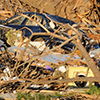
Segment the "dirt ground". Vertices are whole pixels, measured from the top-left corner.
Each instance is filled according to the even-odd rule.
[[[28,4],[28,5],[33,7],[36,8],[36,12],[37,10],[41,12],[45,12],[51,14],[56,15],[67,18],[76,22],[80,22],[80,20],[76,14],[75,12],[78,12],[76,13],[80,14],[84,16],[87,16],[87,13],[88,15],[89,13],[88,18],[89,19],[92,21],[94,21],[96,19],[96,15],[94,19],[94,15],[98,14],[92,10],[95,8],[94,4],[94,0],[30,0],[30,3],[29,0],[19,0],[23,3]],[[99,23],[99,19],[98,21],[95,23]],[[99,6],[99,1],[98,4]]]
[[[17,13],[22,12],[33,12],[48,13],[53,15],[57,15],[71,20],[77,23],[81,23],[83,18],[87,18],[91,23],[100,24],[99,21],[100,21],[99,19],[100,15],[99,11],[100,9],[100,5],[99,0],[95,1],[97,0],[29,0],[31,1],[27,0],[8,0],[9,2],[1,0],[0,1],[1,1],[0,5],[0,9],[7,11],[12,11],[11,17],[12,16]],[[3,15],[3,13],[0,14],[1,15]],[[3,18],[7,17],[9,16],[6,16]],[[0,17],[1,19],[4,17]]]

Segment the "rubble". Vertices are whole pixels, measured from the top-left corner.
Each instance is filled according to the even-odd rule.
[[[50,22],[50,27],[49,28],[45,26],[38,22],[34,18],[34,20],[32,18],[22,14],[21,15],[32,21],[34,21],[41,26],[46,32],[33,32],[30,28],[26,27],[23,27],[17,30],[10,27],[4,25],[0,25],[0,93],[7,92],[19,91],[23,92],[28,90],[28,91],[32,92],[32,90],[41,90],[45,89],[52,90],[56,90],[60,91],[63,90],[67,90],[67,89],[70,84],[76,86],[80,87],[84,87],[90,84],[86,84],[91,82],[95,83],[96,82],[100,83],[100,76],[99,78],[100,73],[99,69],[100,65],[100,56],[99,58],[100,52],[100,43],[99,39],[100,39],[99,33],[100,29],[99,22],[99,5],[95,0],[93,1],[87,1],[87,0],[81,4],[82,1],[76,0],[72,3],[71,8],[74,8],[73,9],[72,13],[71,11],[65,16],[74,21],[69,21],[74,23],[70,24],[71,23],[63,23],[54,21],[51,16]],[[0,8],[2,8],[1,11],[0,15],[5,16],[5,18],[8,18],[18,13],[27,11],[28,9],[26,11],[27,6],[31,8],[35,5],[27,5],[26,7],[23,0],[7,0],[9,1],[4,1],[2,2]],[[66,2],[68,1],[62,0],[63,1],[58,0],[58,1],[54,0],[54,2],[53,1],[49,0],[45,6],[47,6],[51,1],[53,4],[55,2],[58,3],[55,10],[58,16],[61,12],[57,9],[60,5],[60,9],[64,9],[64,15],[67,11],[69,6],[66,6],[73,0]],[[36,40],[32,41],[33,36],[37,36],[41,34],[40,33],[44,36],[50,35],[49,36],[50,40],[46,39],[41,39],[41,37],[37,38]],[[28,29],[31,33],[30,37],[27,37],[23,36],[23,34],[22,29]],[[82,13],[83,6],[86,2],[85,6],[89,4],[89,6]],[[56,25],[60,26],[56,28],[55,27]],[[36,7],[34,9],[39,8],[39,7],[34,6]],[[66,7],[64,8],[63,8],[63,4]],[[45,9],[42,9],[44,12],[41,13],[44,13]],[[54,31],[50,31],[51,28]],[[72,18],[70,17],[74,14]],[[96,14],[94,17],[92,15]],[[43,3],[44,1],[40,2]],[[4,5],[5,2],[7,3]],[[24,1],[27,2],[27,0]],[[56,41],[53,40],[56,39]]]

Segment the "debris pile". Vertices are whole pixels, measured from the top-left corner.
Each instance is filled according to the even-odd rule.
[[[75,23],[78,21],[73,22],[68,20],[68,23],[62,23],[63,19],[62,20],[61,18],[59,22],[54,21],[52,16],[48,15],[48,16],[44,14],[49,20],[50,21],[50,25],[51,26],[47,27],[45,22],[42,23],[38,22],[38,18],[37,15],[40,15],[35,13],[35,16],[31,16],[25,15],[19,12],[23,12],[28,11],[27,6],[21,5],[24,3],[17,0],[10,0],[6,1],[6,0],[2,2],[1,10],[5,12],[6,13],[1,15],[6,17],[7,18],[8,18],[18,13],[20,15],[23,17],[27,18],[27,20],[31,20],[30,23],[34,22],[32,25],[36,27],[36,32],[31,29],[28,25],[25,25],[19,29],[6,26],[10,24],[9,19],[7,24],[4,24],[0,26],[0,40],[1,38],[0,47],[0,93],[4,92],[23,91],[21,92],[36,90],[36,89],[41,90],[41,89],[58,90],[66,90],[70,84],[71,83],[75,86],[82,87],[86,86],[88,82],[100,82],[100,76],[99,78],[100,72],[99,73],[100,67],[100,38],[99,33],[100,29],[99,24],[99,12],[97,3],[95,0],[88,6],[89,12],[87,9],[84,14],[84,12],[77,13],[80,11],[78,8],[82,9],[83,5],[80,2],[82,1],[76,0],[77,1],[74,6],[73,11],[76,16],[81,22]],[[65,13],[67,10],[67,6],[72,0],[65,3],[65,6],[63,3],[66,0],[63,0],[63,2],[61,0],[56,7],[62,4],[61,8],[63,9],[63,4],[65,7]],[[91,17],[91,13],[95,14],[95,12],[97,12],[95,16],[97,18],[93,19],[92,18],[94,17]],[[25,34],[26,31],[23,32],[23,30],[28,30],[29,34]],[[88,1],[83,2],[89,5],[90,1],[90,0]],[[68,17],[70,20],[70,14],[73,12],[70,12]],[[37,31],[37,27],[39,24],[39,31]],[[42,27],[43,31],[41,31],[40,27]],[[57,16],[55,17],[53,18],[57,18]],[[13,24],[14,26],[14,21]]]

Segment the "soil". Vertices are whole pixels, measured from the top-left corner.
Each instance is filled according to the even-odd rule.
[[[91,10],[93,8],[93,4],[92,0],[84,0],[86,1],[82,0],[81,1],[79,0],[68,0],[70,1],[66,0],[30,0],[30,3],[29,0],[20,0],[21,2],[27,4],[32,7],[37,9],[36,10],[36,11],[49,13],[50,14],[56,15],[67,18],[76,22],[80,22],[79,18],[76,16],[75,12],[77,12],[79,14],[84,14]],[[90,17],[92,17],[93,17],[94,13],[91,13]],[[92,20],[94,18],[90,19]]]

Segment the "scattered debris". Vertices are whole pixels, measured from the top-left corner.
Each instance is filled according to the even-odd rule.
[[[99,4],[97,4],[96,0],[92,1],[91,0],[83,2],[78,0],[76,0],[71,4],[72,0],[67,2],[65,0],[56,2],[55,10],[57,15],[46,14],[45,9],[40,9],[44,12],[38,13],[33,10],[39,8],[37,7],[31,8],[35,5],[25,5],[23,0],[8,0],[2,2],[0,7],[1,11],[0,15],[5,17],[3,18],[5,19],[0,21],[1,25],[0,26],[0,93],[7,92],[11,92],[11,93],[19,91],[23,92],[27,91],[32,93],[32,90],[51,90],[60,91],[67,90],[68,86],[71,85],[82,87],[88,86],[90,82],[100,83],[100,56],[99,58],[100,52],[100,44],[99,37],[100,39],[99,33],[100,29],[99,22]],[[57,16],[61,13],[59,9],[63,9],[63,6],[65,6],[64,13],[69,12],[66,16],[67,19]],[[82,9],[84,4],[89,5],[84,11]],[[67,11],[70,3],[71,3],[70,8],[73,8],[73,10]],[[47,4],[45,1],[45,6],[49,3],[54,1],[48,0]],[[74,17],[70,17],[74,14]],[[27,9],[28,6],[30,11]],[[93,17],[94,13],[96,15]],[[89,96],[85,96],[86,98]],[[3,20],[7,19],[6,21]],[[60,6],[58,10],[57,9]]]

